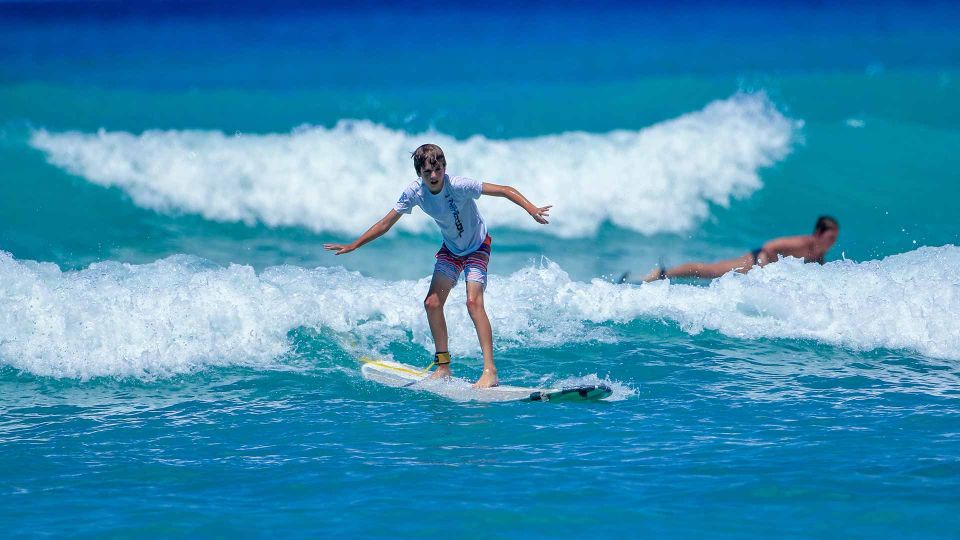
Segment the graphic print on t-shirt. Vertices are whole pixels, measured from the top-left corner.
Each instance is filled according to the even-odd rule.
[[[450,196],[449,194],[445,194],[445,198],[447,199],[449,207],[454,218],[455,225],[458,232],[458,238],[462,237],[464,230],[463,224],[460,219],[460,214],[455,202]]]

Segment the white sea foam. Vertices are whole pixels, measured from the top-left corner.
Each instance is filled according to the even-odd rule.
[[[305,326],[344,335],[343,345],[359,351],[382,350],[393,341],[412,339],[427,348],[432,342],[421,303],[430,280],[386,282],[337,268],[306,269],[289,266],[269,268],[257,275],[251,267],[238,265],[221,268],[193,256],[175,256],[142,266],[110,262],[98,263],[80,271],[63,272],[55,264],[16,260],[0,251],[0,361],[38,375],[86,378],[94,376],[154,377],[194,371],[210,365],[263,365],[272,363],[289,348],[288,331]],[[569,341],[611,339],[603,331],[586,332],[573,314],[540,312],[537,302],[551,302],[551,292],[530,287],[530,280],[545,281],[535,275],[523,274],[505,279],[493,301],[520,302],[517,306],[491,312],[493,322],[498,328],[498,346],[551,346]],[[448,310],[448,323],[454,342],[451,352],[474,355],[478,350],[475,332],[465,308]],[[461,287],[451,295],[450,303],[464,303]],[[567,279],[561,270],[552,274],[559,279]]]
[[[763,94],[740,94],[708,104],[704,109],[636,131],[621,130],[600,134],[578,132],[498,141],[477,135],[461,141],[437,132],[410,134],[365,121],[342,121],[332,128],[302,126],[288,134],[230,136],[216,131],[148,131],[141,134],[102,131],[97,133],[33,131],[30,144],[46,153],[50,162],[95,184],[123,188],[138,206],[156,210],[195,213],[216,221],[260,222],[269,226],[302,226],[312,230],[356,235],[387,213],[407,183],[415,177],[409,152],[424,142],[435,142],[444,148],[451,172],[515,186],[537,204],[555,204],[553,224],[542,231],[566,237],[590,235],[605,221],[646,234],[687,230],[706,218],[711,204],[726,206],[732,198],[745,197],[763,186],[757,171],[787,156],[801,124],[784,117]],[[482,211],[492,227],[533,228],[538,226],[523,212],[504,200],[481,200]],[[430,222],[419,212],[400,221],[398,228],[413,232],[429,230]]]
[[[674,284],[664,281],[636,286],[617,286],[596,281],[590,284],[572,284],[560,294],[569,310],[581,313],[583,319],[600,322],[661,318],[675,321],[687,332],[696,333],[708,328],[736,338],[790,338],[809,339],[859,350],[883,348],[914,351],[930,357],[960,360],[960,247],[946,246],[937,248],[925,248],[869,262],[835,261],[824,266],[805,264],[800,259],[788,258],[744,274],[729,273],[715,280],[707,287]]]
[[[67,377],[116,376],[153,377],[193,371],[207,366],[231,364],[259,365],[274,362],[289,348],[289,330],[310,327],[351,337],[350,347],[383,351],[390,342],[411,340],[430,350],[432,343],[420,302],[427,289],[428,280],[384,282],[341,269],[274,267],[257,274],[247,266],[216,267],[194,257],[177,256],[144,265],[103,262],[80,271],[63,272],[54,264],[19,261],[0,251],[0,361],[34,374]],[[862,264],[843,260],[820,267],[789,258],[743,275],[729,274],[704,287],[659,282],[640,286],[620,286],[598,280],[588,283],[572,281],[558,265],[548,262],[503,277],[493,276],[486,300],[500,350],[616,340],[616,330],[609,324],[640,319],[673,321],[692,334],[709,328],[737,338],[802,338],[864,350],[879,348],[903,349],[938,358],[960,358],[960,248],[949,246],[922,249]],[[455,355],[478,355],[476,336],[465,308],[447,309],[452,351]],[[451,294],[451,306],[464,302],[461,286]]]

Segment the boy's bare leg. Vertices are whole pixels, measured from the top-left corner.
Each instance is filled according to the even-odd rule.
[[[428,322],[433,336],[436,351],[448,351],[448,334],[443,310],[445,302],[455,282],[449,278],[439,273],[434,273],[427,296],[424,301],[424,306],[427,313]],[[450,364],[438,366],[430,378],[445,377],[451,377]]]
[[[719,277],[732,270],[737,269],[742,272],[748,271],[753,265],[753,256],[749,253],[739,257],[715,263],[688,263],[667,269],[664,274],[666,278],[689,277],[693,277],[705,279],[711,279]],[[655,269],[643,279],[647,282],[659,279],[660,273],[660,269]]]
[[[480,388],[485,388],[497,386],[499,382],[493,356],[492,328],[485,310],[483,298],[484,288],[483,284],[474,282],[466,282],[467,298],[467,309],[475,325],[484,359],[484,368],[481,376],[473,386]]]

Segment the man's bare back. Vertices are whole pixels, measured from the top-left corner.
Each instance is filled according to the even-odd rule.
[[[778,260],[780,256],[790,256],[803,259],[808,262],[817,262],[822,263],[826,254],[833,242],[828,245],[822,241],[818,240],[817,236],[812,234],[777,238],[764,244],[758,256],[758,264],[763,265]]]

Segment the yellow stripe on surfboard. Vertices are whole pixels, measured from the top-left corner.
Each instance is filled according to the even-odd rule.
[[[425,375],[433,365],[432,363],[422,370],[415,370],[390,364],[367,357],[363,357],[359,359],[361,363],[368,364],[400,372],[418,376]]]

